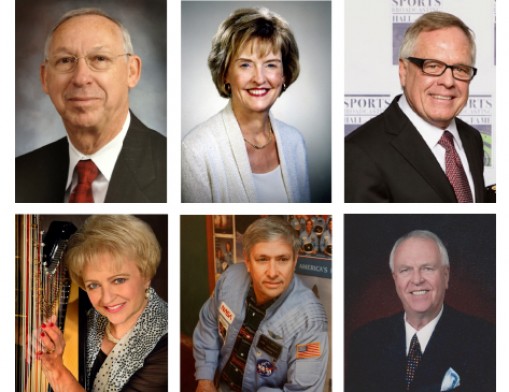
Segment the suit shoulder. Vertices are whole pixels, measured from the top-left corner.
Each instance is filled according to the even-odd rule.
[[[162,159],[166,159],[167,139],[164,135],[148,127],[143,123],[131,112],[131,123],[123,146],[138,146],[136,147],[144,146],[150,148],[151,152]]]
[[[361,326],[355,330],[352,336],[353,340],[359,340],[363,341],[370,340],[375,340],[380,341],[380,339],[384,340],[393,333],[394,329],[404,325],[403,322],[403,313],[398,313],[398,314],[368,322],[368,323]]]
[[[481,141],[482,139],[480,131],[468,124],[464,121],[458,118],[456,118],[456,123],[458,131],[462,137],[467,137],[475,139]]]
[[[46,177],[62,170],[63,166],[65,168],[65,172],[67,173],[68,157],[68,145],[67,138],[64,137],[56,141],[16,158],[15,161],[17,183],[29,182],[34,180],[38,181],[42,181],[41,177]]]
[[[479,130],[467,123],[463,120],[457,117],[456,116],[455,120],[458,128],[472,133],[479,134],[480,132]]]
[[[65,137],[58,140],[27,153],[16,158],[16,165],[21,164],[28,163],[32,165],[39,162],[45,162],[49,159],[53,158],[56,154],[60,155],[62,151],[67,152],[68,150],[68,145],[67,138]]]
[[[385,128],[385,123],[384,112],[371,119],[356,129],[345,137],[345,144],[353,143],[356,144],[363,144],[367,143],[371,144],[374,140],[382,138],[384,136],[384,132],[380,132]]]
[[[452,330],[457,328],[461,330],[465,333],[470,335],[477,336],[478,334],[495,333],[495,325],[485,320],[459,311],[453,308],[446,306],[444,313],[444,321],[455,326]]]
[[[301,133],[297,128],[282,121],[272,117],[271,119],[273,123],[273,127],[276,128],[281,132],[294,136],[302,137]]]
[[[131,112],[131,120],[130,129],[134,129],[136,133],[140,135],[146,139],[155,141],[156,142],[166,142],[166,136],[148,127]]]
[[[196,145],[201,146],[205,143],[214,142],[219,134],[223,134],[225,131],[225,127],[224,122],[222,116],[222,110],[205,121],[199,124],[186,134],[183,139],[183,144],[190,146]]]

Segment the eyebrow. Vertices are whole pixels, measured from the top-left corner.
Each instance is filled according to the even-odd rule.
[[[122,277],[128,277],[131,275],[128,273],[121,273],[114,275],[107,278],[106,280],[114,280],[115,278]],[[87,279],[89,280],[84,280],[84,283],[92,282],[96,282],[99,280],[93,279]]]
[[[240,57],[242,58],[238,58],[234,60],[237,61],[235,62],[240,61],[254,62],[254,60],[246,58]],[[264,63],[271,62],[282,62],[282,60],[277,58],[273,58],[275,59],[269,59],[263,62],[266,62]]]
[[[103,50],[109,50],[111,51],[114,50],[110,47],[106,45],[100,45],[98,46],[92,47],[88,52],[88,53],[95,52]],[[65,46],[61,46],[52,51],[53,55],[55,53],[71,53],[75,51]]]
[[[290,257],[291,259],[292,255],[291,253],[286,254],[286,253],[284,254],[280,254],[273,256],[272,256],[268,254],[256,254],[252,257],[257,258],[264,257],[269,258],[273,258]]]

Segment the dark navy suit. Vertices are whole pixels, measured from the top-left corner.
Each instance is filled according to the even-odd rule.
[[[410,390],[414,392],[439,392],[442,381],[448,369],[452,368],[460,377],[460,386],[452,391],[457,392],[496,392],[496,370],[495,327],[484,320],[472,317],[446,306],[427,345]],[[345,392],[405,392],[406,347],[405,326],[402,312],[394,316],[374,321],[359,329],[354,333],[348,345],[348,354],[346,359]]]

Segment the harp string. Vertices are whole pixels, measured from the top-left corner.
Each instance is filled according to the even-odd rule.
[[[41,362],[36,359],[36,353],[44,350],[38,338],[41,331],[42,323],[47,321],[54,314],[57,318],[57,324],[63,331],[65,320],[65,313],[70,290],[70,279],[62,259],[70,234],[62,230],[65,238],[51,245],[52,255],[43,254],[44,245],[40,219],[38,215],[16,215],[16,351],[16,392],[45,392],[52,391],[42,370]],[[71,235],[75,229],[72,224]]]

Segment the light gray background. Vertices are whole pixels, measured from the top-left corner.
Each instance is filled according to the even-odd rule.
[[[331,1],[284,1],[264,2],[242,1],[182,1],[182,20],[182,137],[196,126],[214,115],[226,106],[227,100],[219,96],[211,77],[207,62],[212,38],[221,22],[236,9],[246,7],[266,7],[283,17],[290,25],[299,47],[301,72],[298,78],[276,102],[271,110],[275,117],[297,128],[304,136],[307,145],[312,202],[331,202]]]
[[[16,0],[16,91],[15,96],[16,102],[16,157],[59,139],[66,134],[61,119],[48,96],[42,90],[39,75],[39,68],[44,57],[43,53],[46,36],[61,16],[69,10],[84,7],[95,7],[100,8],[122,22],[130,32],[135,52],[143,59],[141,82],[130,92],[130,102],[132,111],[146,125],[166,136],[166,0],[108,0],[98,1],[46,0],[42,2],[31,0]]]

